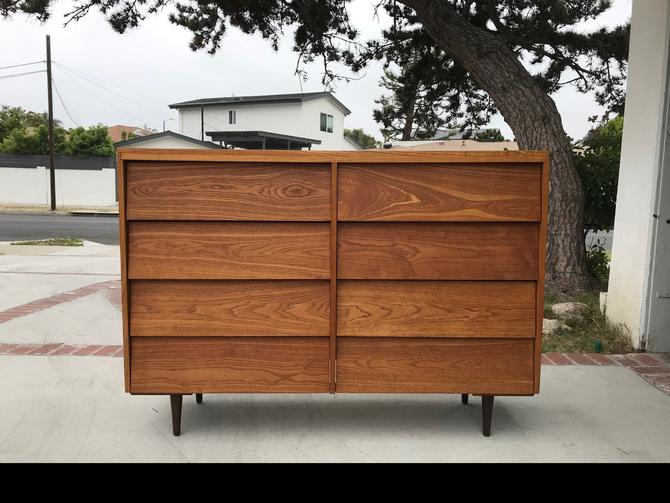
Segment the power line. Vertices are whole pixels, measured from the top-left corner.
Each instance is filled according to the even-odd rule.
[[[118,111],[127,116],[144,123],[147,122],[142,118],[138,117],[116,106],[98,95],[86,87],[78,81],[71,75],[65,71],[58,65],[63,74],[66,75],[81,87],[91,94],[99,100]]]
[[[77,126],[81,127],[81,125],[78,121],[74,119],[73,115],[69,110],[57,86],[56,87],[55,79],[52,78],[52,83],[60,102],[64,109],[67,115],[73,123]]]
[[[40,73],[44,73],[46,71],[44,70],[40,70],[36,71],[26,72],[8,75],[0,76],[0,80],[12,78],[17,77],[34,74]]]
[[[75,71],[65,68],[61,68],[61,69],[77,76],[86,80],[92,84],[103,89],[108,92],[116,95],[134,104],[150,110],[155,113],[159,115],[164,116],[165,112],[154,109],[142,103],[121,94],[98,83]],[[58,65],[61,67],[64,65]]]
[[[78,74],[83,77],[88,75],[88,77],[118,88],[132,93],[144,98],[149,99],[164,106],[166,106],[167,101],[143,94],[136,91],[132,89],[114,83],[86,73],[76,69],[70,66],[62,64],[63,63],[53,62],[61,67],[65,67],[73,72]]]
[[[39,61],[27,63],[12,65],[0,67],[0,70],[4,69],[8,69],[26,66],[28,66],[40,63],[44,63],[45,61],[43,60],[41,61]]]

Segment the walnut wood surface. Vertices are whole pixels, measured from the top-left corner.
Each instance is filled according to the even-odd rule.
[[[328,223],[200,222],[129,222],[129,279],[329,279],[329,247],[330,227]]]
[[[378,166],[339,165],[339,220],[357,221],[539,221],[541,214],[540,188],[541,174],[541,165],[458,165],[432,164],[409,165],[387,164]]]
[[[450,280],[536,280],[538,273],[538,232],[536,223],[340,223],[338,229],[338,279],[417,279]]]
[[[326,221],[330,219],[330,166],[315,164],[282,166],[270,163],[247,164],[233,163],[222,165],[202,163],[143,163],[133,162],[128,164],[127,175],[128,220],[195,220]]]
[[[137,393],[274,392],[435,392],[526,395],[539,391],[540,341],[549,162],[547,152],[368,152],[118,149],[126,391]]]
[[[125,194],[125,167],[124,162],[119,155],[117,158],[117,170],[116,174],[117,178],[119,213],[118,221],[119,225],[120,267],[121,275],[121,296],[122,318],[123,344],[124,366],[124,387],[126,392],[130,392],[130,348],[129,317],[128,273],[128,249],[127,226]]]
[[[460,281],[447,282],[431,281],[348,281],[340,280],[338,284],[338,335],[366,337],[384,336],[405,337],[511,337],[532,338],[535,334],[535,283],[523,281],[518,282]]]
[[[337,392],[442,393],[501,394],[516,394],[527,395],[533,393],[533,341],[529,339],[482,339],[364,338],[344,337],[338,339]]]
[[[329,392],[328,358],[329,354],[329,337],[270,338],[194,337],[190,338],[174,337],[159,338],[151,337],[131,337],[131,391],[135,393],[285,392]]]
[[[481,151],[457,152],[433,151],[406,151],[377,149],[361,151],[314,151],[215,149],[154,149],[125,147],[117,150],[117,154],[120,159],[127,161],[133,160],[140,161],[227,162],[312,163],[399,163],[403,162],[420,163],[453,163],[457,164],[470,163],[541,163],[547,161],[549,156],[548,151]]]
[[[329,281],[214,281],[134,280],[131,284],[131,336],[329,336]]]

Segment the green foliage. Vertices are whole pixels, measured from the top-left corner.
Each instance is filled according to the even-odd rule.
[[[10,245],[31,246],[83,246],[83,240],[79,238],[71,237],[67,237],[65,238],[52,238],[40,240],[31,240],[11,242]]]
[[[46,113],[39,113],[27,111],[20,107],[12,107],[4,105],[0,107],[0,143],[13,131],[22,129],[33,128],[43,125],[46,126],[48,118]]]
[[[110,157],[114,155],[114,148],[111,140],[108,135],[106,126],[99,124],[88,128],[78,127],[70,130],[68,136],[67,142],[64,149],[64,153],[68,155],[78,156],[101,157]]]
[[[574,149],[574,162],[581,179],[585,197],[585,231],[611,230],[614,222],[623,126],[623,116],[618,116],[599,127],[589,132],[585,139],[576,145]]]
[[[600,241],[597,240],[587,247],[586,256],[586,265],[588,273],[597,280],[599,284],[599,291],[607,291],[610,267],[610,254],[602,245]]]
[[[3,106],[0,110],[0,153],[23,155],[48,155],[48,120],[47,115],[24,110],[19,107],[11,107]],[[56,154],[61,155],[110,157],[114,155],[114,148],[105,126],[99,124],[88,128],[78,127],[67,131],[61,126],[59,121],[54,121],[54,145]]]
[[[549,335],[543,335],[542,342],[542,352],[594,352],[596,340],[601,342],[603,352],[613,354],[633,352],[630,335],[623,325],[611,322],[599,308],[599,294],[586,294],[573,299],[569,298],[557,299],[562,302],[573,300],[587,304],[586,311],[581,319],[566,319],[561,321],[568,326],[570,330],[561,330]],[[555,299],[545,298],[545,313],[551,312],[549,306]]]
[[[500,142],[507,141],[501,133],[499,129],[495,128],[488,128],[475,133],[472,139],[476,141],[487,142]]]
[[[31,155],[45,155],[49,153],[48,146],[48,129],[46,125],[41,125],[30,128],[22,127],[10,131],[5,137],[0,144],[0,152],[8,154]],[[62,154],[64,150],[66,141],[66,133],[64,129],[58,126],[54,126],[54,147],[57,154]]]
[[[66,21],[79,20],[95,9],[102,12],[114,30],[120,33],[137,26],[149,16],[167,13],[170,22],[192,32],[190,47],[214,53],[219,49],[227,30],[232,26],[248,34],[259,34],[277,48],[287,28],[293,27],[293,48],[298,58],[297,72],[303,76],[302,64],[322,60],[323,82],[327,84],[338,78],[352,78],[334,73],[332,64],[341,60],[357,73],[372,59],[383,59],[393,62],[406,60],[403,55],[413,53],[412,47],[421,47],[422,39],[432,40],[412,6],[427,3],[443,6],[453,15],[443,29],[449,31],[449,23],[467,23],[482,33],[498,37],[533,70],[537,82],[550,94],[567,85],[572,85],[582,92],[594,92],[597,101],[615,113],[622,113],[629,32],[629,24],[610,28],[586,29],[584,22],[598,17],[611,7],[612,0],[470,0],[446,0],[442,2],[423,0],[380,0],[376,5],[386,10],[391,20],[381,40],[361,41],[347,9],[349,0],[324,0],[317,2],[270,0],[247,2],[224,0],[199,1],[155,0],[80,0],[65,15]],[[464,69],[469,62],[454,62],[453,90],[463,89],[450,95],[461,102],[462,107],[449,106],[452,111],[469,115],[467,108],[472,106],[474,112],[489,99]],[[48,19],[55,0],[0,0],[0,17],[20,13],[34,16],[41,21]],[[435,45],[437,61],[445,57]],[[478,93],[485,99],[481,103],[476,97]]]
[[[365,149],[370,149],[375,148],[381,144],[372,136],[364,132],[363,128],[357,128],[355,129],[344,129],[344,136],[351,139],[360,145]]]

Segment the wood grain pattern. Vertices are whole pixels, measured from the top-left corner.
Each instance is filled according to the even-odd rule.
[[[125,164],[119,155],[117,158],[117,180],[119,211],[119,237],[120,255],[121,287],[122,322],[123,338],[124,370],[124,384],[126,393],[130,391],[130,356],[129,310],[128,273],[128,248],[126,208],[125,183]]]
[[[338,279],[421,279],[444,280],[536,280],[538,273],[538,232],[536,223],[340,223],[338,230]]]
[[[330,243],[330,305],[336,306],[337,292],[337,225],[338,221],[337,217],[338,199],[338,166],[334,161],[331,165],[331,210]],[[335,307],[330,311],[329,328],[330,341],[329,356],[330,393],[335,394],[336,369],[337,311]]]
[[[127,174],[128,219],[159,220],[306,221],[326,221],[330,219],[330,208],[329,165],[320,164],[292,165],[283,166],[270,163],[258,163],[252,164],[230,163],[225,164],[182,162],[139,163],[135,162],[128,165]]]
[[[329,337],[265,338],[229,338],[131,337],[132,357],[131,363],[132,371],[131,392],[142,393],[284,392],[328,392],[329,386],[328,360],[329,348]]]
[[[295,223],[171,222],[129,222],[129,278],[134,279],[329,279],[329,241],[330,227],[328,223]]]
[[[542,195],[542,217],[538,229],[538,265],[539,267],[538,280],[536,284],[536,307],[538,315],[536,322],[537,324],[535,346],[535,360],[534,393],[539,393],[540,387],[541,358],[542,350],[542,329],[543,317],[538,313],[543,313],[544,305],[545,274],[546,258],[546,240],[548,220],[548,204],[550,167],[548,155],[543,162],[541,191]]]
[[[133,336],[328,336],[330,311],[329,286],[328,281],[214,281],[134,280],[131,284],[130,330]]]
[[[341,281],[338,288],[337,312],[338,318],[337,336],[378,337],[472,337],[476,338],[509,337],[532,338],[535,334],[535,283],[523,281],[516,282],[462,281]]]
[[[533,341],[529,339],[437,339],[359,338],[344,337],[338,339],[337,392],[423,393],[519,394],[528,395],[533,393]]]
[[[128,161],[173,161],[196,162],[247,162],[298,163],[306,162],[321,163],[398,163],[402,162],[423,163],[516,163],[522,162],[541,163],[548,159],[548,151],[480,151],[458,152],[432,151],[400,151],[396,150],[334,151],[242,150],[218,149],[151,149],[126,147],[116,150],[119,158]]]
[[[405,164],[385,164],[380,166],[352,165],[341,165],[339,180],[339,219],[347,221],[539,221],[541,215],[540,200],[541,164],[521,165],[456,165],[434,164],[409,165]]]

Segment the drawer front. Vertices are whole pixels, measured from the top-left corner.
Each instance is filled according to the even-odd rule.
[[[330,219],[330,166],[321,164],[287,165],[260,163],[223,163],[146,163],[129,163],[127,170],[127,219],[132,220],[195,220],[326,221]]]
[[[379,166],[345,165],[338,166],[338,194],[339,202],[338,215],[340,220],[373,221],[539,221],[541,217],[541,164],[519,165],[390,165]]]
[[[142,393],[285,392],[329,392],[329,339],[325,337],[304,338],[229,338],[131,337],[131,393]]]
[[[200,222],[130,222],[128,226],[128,278],[133,279],[329,279],[329,247],[330,225],[326,223]]]
[[[378,337],[475,337],[479,338],[506,337],[533,338],[535,334],[535,315],[536,303],[534,282],[443,281],[339,281],[337,295],[337,336]]]
[[[538,228],[536,223],[340,223],[338,227],[338,279],[395,279],[470,280],[536,280],[538,276]]]
[[[337,340],[337,381],[336,388],[337,392],[441,393],[508,394],[533,395],[533,341],[524,339],[475,339],[365,338],[344,337]]]
[[[130,286],[130,336],[329,336],[329,281],[216,281],[134,280]]]

